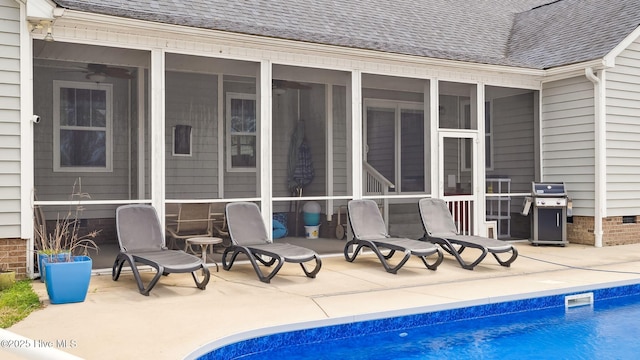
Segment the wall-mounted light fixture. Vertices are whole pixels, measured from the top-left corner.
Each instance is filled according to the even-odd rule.
[[[100,83],[105,81],[106,80],[106,76],[104,74],[96,73],[91,73],[86,75],[86,78],[97,83]]]
[[[53,20],[44,19],[42,20],[29,20],[30,31],[33,33],[38,33],[42,34],[44,30],[45,34],[43,40],[50,42],[55,41],[52,34],[52,30]]]
[[[52,35],[52,22],[48,22],[47,26],[46,35],[44,38],[44,41],[53,42],[54,40],[53,36]]]

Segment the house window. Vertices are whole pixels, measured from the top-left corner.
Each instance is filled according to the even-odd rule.
[[[256,171],[257,150],[256,115],[256,96],[253,94],[227,93],[226,100],[227,146],[227,171]]]
[[[76,82],[54,81],[54,110],[53,114],[54,130],[54,149],[53,153],[54,163],[54,171],[69,171],[104,172],[112,170],[111,142],[112,106],[112,88],[110,84],[103,84]]]
[[[363,138],[365,145],[364,161],[377,171],[379,175],[369,174],[376,177],[383,176],[378,181],[388,180],[395,186],[389,188],[389,192],[423,192],[425,188],[426,171],[425,166],[425,134],[424,105],[421,103],[373,99],[365,99],[364,126]]]

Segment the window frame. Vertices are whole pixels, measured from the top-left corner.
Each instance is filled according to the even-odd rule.
[[[485,141],[485,169],[489,171],[494,170],[494,153],[493,130],[493,107],[492,100],[485,100],[485,127],[484,131]],[[489,153],[486,152],[488,143],[488,147]],[[487,160],[489,161],[489,165],[487,167]],[[488,127],[488,132],[486,131]]]
[[[113,122],[113,88],[112,84],[108,84],[89,82],[54,80],[53,83],[53,172],[113,172],[113,158],[112,154],[113,150],[112,126]],[[105,91],[105,127],[88,126],[77,126],[61,125],[61,119],[60,115],[61,105],[61,88],[68,88],[86,90],[100,90]],[[62,130],[105,131],[105,166],[61,166],[60,147],[60,134]]]
[[[485,128],[481,130],[481,136],[484,136],[485,142],[485,157],[484,164],[486,172],[494,170],[494,155],[493,132],[493,108],[491,100],[486,100],[484,109],[485,113]],[[460,146],[462,157],[461,171],[471,171],[468,162],[466,145],[465,147],[464,141]],[[470,102],[465,101],[461,103],[461,106],[460,114],[463,114],[460,118],[460,123],[467,122],[466,118],[470,113]],[[488,143],[489,152],[486,151]],[[487,133],[487,125],[489,130]],[[486,163],[488,159],[490,163]]]
[[[226,172],[256,172],[257,170],[259,148],[258,147],[258,130],[259,122],[258,115],[257,98],[256,94],[245,93],[227,92],[225,104],[226,106],[225,114],[226,122],[226,147],[225,145],[226,153],[225,157],[226,159]],[[255,125],[255,129],[253,133],[245,132],[234,132],[232,135],[231,123],[232,109],[231,102],[236,99],[245,100],[253,100],[255,104],[256,114]],[[234,167],[232,161],[232,136],[255,136],[255,149],[256,165],[252,167]]]
[[[386,179],[394,183],[395,188],[388,192],[394,194],[403,194],[422,193],[419,191],[406,191],[402,190],[402,179],[403,175],[402,168],[402,114],[403,110],[416,111],[421,111],[424,119],[425,115],[424,104],[420,102],[401,100],[396,100],[372,98],[365,98],[363,101],[363,139],[364,148],[363,161],[367,161],[368,147],[368,135],[367,131],[368,115],[369,108],[389,109],[394,111],[394,122],[393,126],[395,131],[394,138],[394,179]],[[423,166],[423,174],[424,176],[423,185],[424,190],[428,188],[427,182],[428,174],[427,168]],[[423,146],[423,156],[426,160],[426,154],[427,138]],[[423,123],[423,137],[426,133],[426,123]]]
[[[177,157],[193,157],[193,127],[190,125],[175,125],[172,128],[172,156]],[[181,129],[188,130],[188,137],[184,138],[182,133],[177,130],[181,127]],[[182,147],[188,147],[188,151],[186,153],[180,152],[175,152],[178,147],[182,149]],[[179,132],[179,134],[176,133]]]

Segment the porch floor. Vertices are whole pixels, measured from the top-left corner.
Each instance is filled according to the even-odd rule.
[[[490,256],[473,271],[464,270],[448,255],[437,271],[426,270],[420,260],[413,258],[395,275],[385,272],[375,256],[366,253],[353,263],[346,262],[342,256],[323,256],[323,267],[316,279],[305,278],[297,264],[286,264],[270,284],[260,283],[248,262],[237,263],[231,271],[212,272],[212,280],[204,292],[194,287],[190,274],[174,274],[163,278],[147,298],[139,294],[132,275],[124,273],[117,282],[112,281],[110,275],[96,275],[92,277],[89,293],[85,302],[66,305],[49,305],[44,284],[34,280],[34,288],[47,306],[8,329],[25,337],[46,341],[74,340],[78,346],[59,349],[89,359],[178,359],[215,340],[246,331],[259,331],[265,327],[282,326],[281,330],[294,323],[332,319],[352,319],[426,311],[543,295],[566,290],[579,291],[591,288],[640,282],[640,244],[600,248],[571,244],[565,247],[533,246],[525,242],[517,242],[520,256],[510,268],[500,267]],[[11,360],[16,356],[0,350],[0,357]],[[142,275],[147,281],[152,274],[148,272]]]

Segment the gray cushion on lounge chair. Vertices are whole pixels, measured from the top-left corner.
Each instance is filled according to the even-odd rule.
[[[490,252],[498,262],[503,266],[509,266],[517,258],[518,254],[517,249],[511,244],[507,242],[490,238],[478,236],[462,235],[458,234],[453,218],[445,201],[441,199],[426,198],[419,201],[419,209],[425,233],[424,239],[440,245],[444,250],[453,255],[463,268],[471,270],[484,259],[484,257]],[[474,248],[481,251],[480,256],[470,263],[466,262],[460,255],[466,247]],[[496,254],[511,252],[511,257],[505,261],[500,259]]]
[[[116,226],[120,250],[113,265],[112,276],[113,280],[117,282],[125,261],[129,264],[141,294],[147,295],[156,284],[161,276],[171,273],[180,273],[191,272],[197,287],[204,290],[210,278],[210,272],[200,258],[181,251],[167,249],[164,245],[163,232],[155,209],[148,205],[139,205],[127,205],[118,207],[116,211]],[[146,288],[143,284],[136,263],[148,265],[156,269],[157,273]],[[201,269],[205,278],[200,280],[196,272]]]
[[[439,248],[432,243],[410,239],[402,238],[393,238],[387,233],[385,224],[377,205],[373,200],[351,200],[348,204],[348,213],[354,236],[353,240],[347,242],[344,249],[344,254],[346,261],[353,262],[360,252],[365,247],[370,248],[378,257],[387,272],[396,273],[407,261],[411,255],[418,256],[428,269],[435,270],[442,261],[443,257],[442,253]],[[386,261],[393,257],[397,250],[405,254],[398,264],[392,266]],[[432,263],[427,262],[427,257],[435,254],[438,258]],[[353,255],[350,255],[350,247],[356,245]],[[388,254],[384,255],[380,250],[389,250]]]
[[[321,267],[321,260],[316,252],[304,247],[283,243],[274,243],[269,240],[268,233],[259,209],[255,203],[244,202],[228,203],[226,209],[227,224],[232,244],[223,252],[223,266],[224,270],[230,270],[237,256],[242,253],[247,256],[260,280],[267,283],[276,275],[285,262],[299,263],[306,276],[314,279]],[[277,264],[269,274],[265,275],[259,267],[258,262],[268,267]],[[309,272],[304,263],[315,260],[315,268]],[[231,254],[231,261],[227,263],[227,258]],[[270,258],[266,261],[263,256]]]

